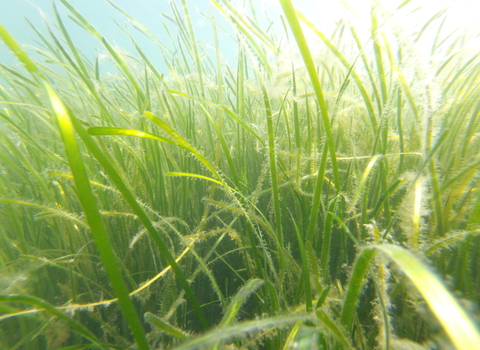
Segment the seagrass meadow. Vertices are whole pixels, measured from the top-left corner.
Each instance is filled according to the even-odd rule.
[[[279,0],[280,18],[269,18],[248,1],[242,4],[225,0],[211,0],[211,12],[202,14],[213,39],[209,45],[199,41],[191,19],[194,2],[175,0],[162,18],[167,34],[160,37],[116,4],[107,0],[126,23],[118,24],[135,49],[130,53],[109,42],[68,0],[58,0],[53,6],[54,17],[42,29],[30,24],[38,45],[27,49],[2,25],[0,39],[16,57],[17,64],[0,64],[0,349],[51,349],[397,349],[479,349],[480,299],[480,51],[478,30],[445,30],[447,9],[421,17],[419,23],[407,25],[401,21],[415,16],[419,1],[390,1],[388,7],[374,1],[361,27],[352,9],[328,35],[314,20],[315,14],[295,11],[295,1]],[[84,36],[95,39],[101,49],[97,55],[80,51],[68,28],[79,25]],[[224,59],[220,33],[228,34],[235,59]],[[146,53],[145,41],[158,51],[166,69]]]

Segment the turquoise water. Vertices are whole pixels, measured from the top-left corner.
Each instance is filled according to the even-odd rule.
[[[27,19],[43,34],[48,36],[48,32],[45,27],[45,23],[53,23],[55,17],[51,0],[0,0],[0,22],[15,38],[18,42],[25,45],[38,46],[36,35],[26,20]],[[130,40],[114,21],[125,27],[127,21],[123,15],[105,0],[71,0],[70,3],[111,43],[129,52],[135,52]],[[235,63],[237,44],[230,38],[235,35],[227,21],[214,7],[210,0],[187,0],[196,38],[206,45],[213,46],[213,37],[210,21],[204,17],[213,13],[216,21],[224,28],[218,32],[224,58],[230,63]],[[172,16],[170,1],[164,0],[116,0],[115,3],[149,30],[160,38],[165,37],[165,44],[170,45],[171,41],[163,25],[164,21],[168,26],[168,19],[162,13]],[[311,19],[317,23],[321,21],[323,30],[328,33],[334,27],[335,17],[331,15],[338,10],[338,4],[328,4],[326,10],[318,10],[319,5],[325,6],[321,2],[313,0],[302,0],[295,3],[300,12],[317,14]],[[88,56],[102,55],[105,50],[98,41],[70,20],[66,20],[65,24],[75,43],[82,52]],[[276,1],[255,1],[260,25],[266,28],[270,22],[274,20],[277,33],[281,23],[277,20],[281,13],[280,7]],[[129,32],[142,47],[144,51],[157,66],[160,71],[166,73],[166,67],[159,53],[147,39],[131,26],[127,26]],[[17,64],[15,58],[2,43],[0,47],[0,55],[2,64]],[[60,1],[55,1],[59,13],[64,19],[69,14]],[[173,1],[178,6],[182,5],[182,0]],[[169,31],[175,26],[169,26]],[[236,6],[239,10],[242,6]]]
[[[129,52],[135,52],[130,40],[114,21],[126,28],[161,72],[167,73],[167,69],[160,54],[148,40],[130,25],[122,14],[105,0],[71,0],[70,2],[109,42]],[[43,34],[49,36],[45,24],[54,22],[55,15],[51,3],[55,3],[62,18],[66,18],[68,12],[60,1],[42,0],[0,0],[0,22],[21,44],[38,47],[38,40],[27,19]],[[235,64],[237,44],[230,38],[235,35],[227,21],[214,7],[210,0],[187,0],[195,34],[198,40],[209,46],[213,46],[213,37],[210,21],[204,17],[213,13],[216,21],[225,29],[218,32],[223,57],[230,64]],[[165,22],[170,30],[167,19],[162,14],[172,15],[170,0],[116,0],[115,3],[149,30],[160,38],[165,37],[167,46],[171,43],[163,24]],[[423,8],[417,12],[417,16],[411,16],[411,25],[445,8],[450,7],[448,18],[444,24],[444,31],[449,32],[461,26],[479,25],[474,15],[480,13],[480,2],[469,0],[444,0],[442,1],[421,1]],[[349,12],[337,1],[298,0],[293,2],[297,10],[303,13],[319,28],[327,35],[333,31],[337,22]],[[76,44],[83,53],[92,58],[105,53],[100,43],[72,21],[66,20],[65,24]],[[264,1],[253,1],[256,5],[258,22],[264,29],[273,21],[273,30],[280,33],[281,22],[277,20],[282,14],[277,0],[268,0]],[[367,29],[371,0],[351,1],[351,13],[355,13],[356,20],[365,21],[365,29]],[[16,60],[1,42],[0,47],[1,64],[17,64]],[[250,0],[233,2],[237,9],[241,9],[244,4],[248,4]],[[178,6],[182,5],[182,0],[172,0]],[[393,6],[396,1],[388,1],[383,4]]]

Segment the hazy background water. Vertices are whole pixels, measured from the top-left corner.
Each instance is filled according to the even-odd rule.
[[[51,23],[55,17],[51,0],[0,0],[0,22],[16,39],[19,43],[36,46],[35,34],[25,19],[29,19],[42,33],[46,34],[45,23]],[[131,41],[114,22],[114,20],[123,25],[129,20],[105,0],[70,0],[71,4],[112,44],[130,52],[135,52]],[[213,46],[213,38],[211,22],[204,16],[210,16],[213,11],[215,19],[225,30],[218,30],[221,49],[225,59],[232,62],[236,56],[236,43],[228,36],[234,34],[228,21],[215,9],[210,0],[187,0],[189,10],[197,40],[201,41],[208,45]],[[165,43],[170,45],[170,40],[162,24],[170,22],[161,14],[172,15],[170,0],[115,0],[114,2],[160,38],[165,38]],[[76,45],[90,58],[94,58],[97,53],[101,55],[106,51],[98,41],[73,22],[66,18],[68,12],[60,1],[55,1],[56,6],[64,21]],[[165,66],[157,48],[147,39],[130,26],[129,31],[154,63],[160,66],[159,71],[165,71]],[[270,18],[275,19],[276,25],[280,25],[278,19],[281,12],[277,1],[254,1],[262,22],[267,26],[269,21],[262,14],[266,12]],[[0,44],[0,61],[5,64],[15,64],[16,60],[3,44]],[[296,4],[300,10],[304,10],[308,13],[319,2],[314,0],[302,0]],[[172,0],[178,7],[182,8],[182,0]],[[169,29],[175,33],[175,26],[170,24]]]
[[[87,57],[93,60],[98,55],[102,57],[106,50],[98,40],[67,18],[68,12],[60,1],[44,0],[0,0],[0,22],[22,45],[38,47],[36,35],[25,19],[26,18],[44,34],[48,36],[44,23],[55,23],[52,5],[54,2],[76,45]],[[187,0],[188,6],[197,40],[203,42],[207,50],[213,50],[213,37],[211,22],[205,17],[213,13],[217,22],[226,30],[218,30],[222,55],[233,66],[236,60],[237,46],[231,26],[212,4],[210,0]],[[129,20],[105,0],[70,0],[71,4],[113,45],[129,52],[135,52],[130,40],[114,22],[124,26]],[[442,8],[451,7],[449,17],[444,26],[444,31],[449,32],[462,25],[479,25],[478,14],[480,14],[480,0],[412,0],[409,7],[423,6],[422,10],[417,11],[411,18],[412,25],[416,22],[424,21]],[[165,43],[171,45],[162,23],[170,23],[161,13],[172,14],[169,0],[115,0],[114,2],[160,38],[165,39]],[[294,6],[316,24],[318,28],[328,35],[334,30],[335,23],[347,13],[339,0],[293,0]],[[282,12],[277,0],[254,1],[259,19],[263,28],[267,28],[270,19],[274,21],[278,33],[281,32],[279,17]],[[168,73],[158,48],[131,26],[127,26],[128,30],[160,72]],[[364,22],[363,29],[368,33],[370,0],[351,0],[351,6],[358,15],[360,21]],[[15,57],[10,53],[3,43],[0,43],[0,64],[17,64]],[[403,2],[400,0],[389,0],[381,2],[391,10]],[[236,9],[240,9],[251,0],[235,1]],[[182,0],[172,0],[178,7],[182,7]],[[103,63],[104,71],[112,69],[107,63]],[[169,28],[175,36],[175,26],[170,24]]]

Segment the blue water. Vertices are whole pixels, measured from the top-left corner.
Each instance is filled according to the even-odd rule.
[[[34,52],[33,47],[39,47],[39,41],[36,35],[25,19],[26,17],[44,35],[48,37],[45,22],[54,27],[56,21],[51,0],[0,0],[0,22],[29,53]],[[212,48],[214,47],[212,27],[211,22],[204,16],[213,12],[215,19],[224,30],[217,28],[222,56],[231,66],[235,66],[237,50],[237,44],[234,39],[235,35],[232,26],[212,4],[210,0],[187,0],[189,10],[197,40]],[[113,46],[121,48],[130,53],[136,52],[129,38],[114,22],[124,26],[129,20],[105,0],[69,0],[70,4],[88,20]],[[172,15],[170,0],[116,0],[113,1],[159,38],[164,39],[164,43],[171,47],[171,41],[168,37],[164,28],[163,23],[167,24],[173,35],[176,33],[175,28],[161,13]],[[98,55],[101,55],[107,51],[99,41],[68,18],[69,12],[60,1],[54,2],[75,44],[91,61]],[[281,23],[278,19],[281,13],[280,5],[277,0],[254,0],[259,21],[262,28],[267,28],[271,18],[275,23],[274,31],[281,32]],[[164,63],[158,48],[148,39],[131,26],[126,27],[145,53],[160,72],[167,73],[167,69]],[[325,11],[320,12],[316,10],[321,2],[317,0],[299,0],[293,1],[297,9],[307,14],[314,21],[321,19],[324,31],[327,25],[333,28],[333,23],[331,15],[327,15]],[[4,44],[0,42],[0,62],[7,65],[18,64],[17,60]],[[249,4],[249,0],[236,1],[232,1],[238,10],[243,3]],[[182,0],[173,0],[177,7],[182,8]],[[173,41],[177,41],[177,37],[173,37]]]
[[[49,36],[44,23],[52,24],[56,22],[51,0],[32,0],[28,2],[24,0],[0,0],[0,22],[14,37],[20,44],[38,47],[38,38],[25,19],[26,17],[43,34]],[[125,16],[105,1],[99,0],[71,0],[70,2],[112,45],[133,53],[135,50],[129,38],[118,28],[113,19],[122,25],[128,22]],[[162,11],[171,15],[169,1],[163,0],[118,0],[114,2],[160,38],[166,34],[162,24],[166,19],[161,15]],[[98,40],[67,18],[68,11],[60,1],[55,1],[58,10],[75,44],[89,59],[94,59],[97,54],[107,53]],[[188,1],[195,6],[189,6],[196,34],[199,40],[211,41],[211,30],[203,30],[201,26],[210,25],[200,15],[198,11],[208,12],[209,1]],[[155,65],[163,66],[163,61],[160,57],[159,52],[150,41],[130,26],[129,31]],[[0,61],[4,64],[17,64],[16,60],[2,42],[0,46]],[[181,7],[181,1],[176,1],[177,5]]]

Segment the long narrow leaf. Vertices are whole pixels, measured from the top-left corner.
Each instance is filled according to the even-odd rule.
[[[8,302],[15,303],[25,303],[36,307],[44,310],[48,313],[54,316],[63,321],[84,337],[95,344],[96,344],[102,348],[105,348],[101,344],[100,340],[92,333],[86,328],[78,322],[63,312],[59,311],[52,305],[45,301],[38,298],[33,297],[29,296],[11,295],[0,295],[0,303],[4,303]]]
[[[381,245],[376,248],[381,251],[399,266],[402,271],[410,280],[418,290],[428,304],[447,334],[457,350],[469,350],[477,348],[480,343],[480,333],[472,321],[461,307],[459,303],[446,288],[444,284],[430,270],[408,251],[398,246],[390,245]]]
[[[279,0],[281,4],[286,17],[293,33],[309,74],[321,112],[321,114],[326,135],[333,169],[335,186],[338,191],[340,190],[340,179],[338,170],[338,166],[336,158],[336,150],[334,140],[331,129],[327,106],[324,97],[323,90],[320,84],[315,65],[307,42],[300,24],[295,10],[290,0]]]
[[[149,347],[142,326],[132,302],[130,298],[113,250],[102,221],[101,216],[91,189],[90,184],[79,148],[74,133],[74,129],[67,110],[57,95],[50,86],[46,85],[46,89],[55,112],[65,146],[67,155],[77,190],[78,196],[83,208],[98,250],[107,273],[113,288],[119,300],[120,305],[137,343],[140,349],[148,349]]]

